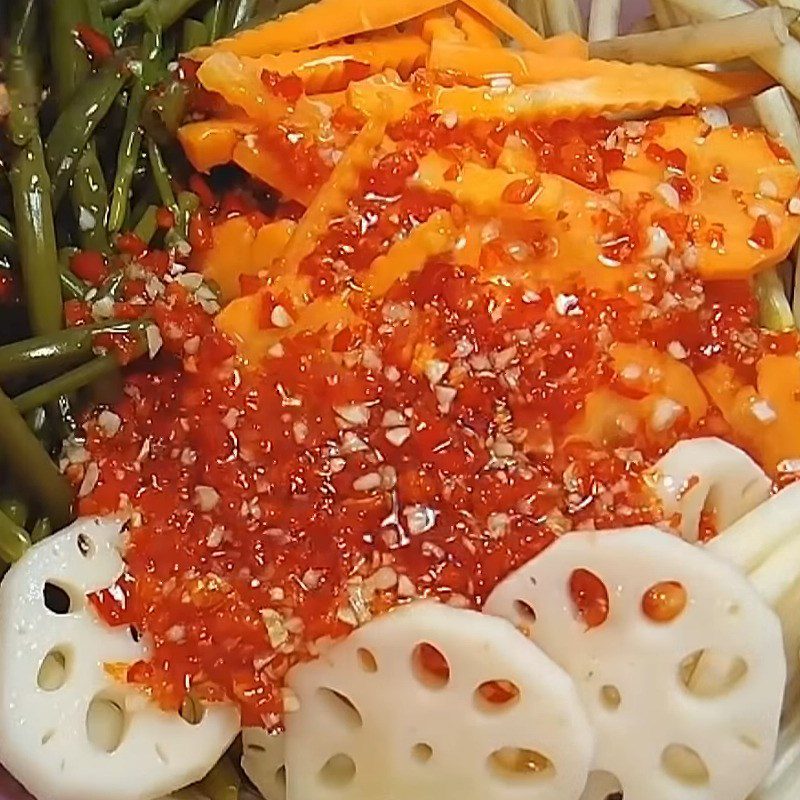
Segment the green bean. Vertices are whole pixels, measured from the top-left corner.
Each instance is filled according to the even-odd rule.
[[[89,25],[96,30],[106,35],[110,34],[109,26],[100,4],[97,0],[85,0]]]
[[[27,376],[69,368],[92,358],[94,354],[92,349],[95,336],[103,333],[116,334],[135,334],[143,332],[150,323],[146,320],[127,321],[110,320],[60,331],[56,334],[31,338],[0,347],[0,380],[20,376]]]
[[[154,139],[148,136],[147,145],[148,155],[151,167],[151,172],[163,206],[169,208],[175,213],[178,211],[176,199],[171,184],[169,172],[164,162],[160,149]]]
[[[134,228],[134,233],[148,245],[154,236],[158,228],[157,219],[158,208],[154,205],[149,205]]]
[[[186,18],[183,23],[181,41],[181,51],[187,52],[197,47],[208,44],[209,40],[208,30],[203,22],[190,18]]]
[[[228,23],[228,31],[231,32],[248,22],[254,15],[258,8],[259,3],[258,0],[233,0],[233,6],[230,12]]]
[[[31,545],[31,541],[26,532],[21,526],[16,523],[4,513],[0,512],[0,557],[4,561],[9,564],[13,563],[21,558]]]
[[[31,329],[35,335],[51,333],[60,330],[62,326],[62,301],[52,206],[50,180],[47,172],[41,139],[37,132],[15,156],[10,175],[15,213],[17,245],[22,272],[24,291]]]
[[[184,120],[186,114],[188,102],[188,89],[182,81],[172,80],[157,92],[151,93],[146,100],[143,115],[143,128],[160,144],[169,144],[173,142],[178,129]]]
[[[52,533],[52,523],[48,517],[41,517],[35,523],[30,536],[32,544],[35,544],[49,537]]]
[[[108,214],[108,191],[104,173],[99,160],[95,143],[90,141],[78,160],[70,191],[70,197],[73,213],[78,222],[78,239],[83,249],[107,253],[110,249],[109,238],[106,229],[106,222]]]
[[[105,297],[110,297],[116,301],[120,299],[121,290],[124,284],[125,276],[124,270],[118,269],[106,278],[98,290],[96,299],[101,299]]]
[[[211,5],[205,14],[203,20],[209,33],[209,41],[212,42],[222,37],[226,31],[225,27],[228,14],[228,6],[226,0],[212,0]]]
[[[211,800],[238,800],[241,784],[241,776],[231,760],[228,756],[223,756],[199,784],[201,791]]]
[[[26,499],[34,501],[37,507],[59,527],[67,523],[71,517],[73,496],[71,488],[39,441],[30,429],[10,398],[0,390],[0,451],[7,464],[13,464],[13,479]]]
[[[49,135],[46,146],[47,162],[53,183],[53,196],[56,206],[68,187],[77,167],[78,159],[96,128],[107,114],[112,104],[127,80],[127,76],[117,63],[113,61],[85,80],[58,118]]]
[[[60,275],[61,291],[64,299],[71,299],[84,300],[89,290],[88,285],[75,275],[70,268],[70,262],[73,255],[79,251],[74,247],[65,247],[60,249],[58,255]]]
[[[9,46],[6,68],[7,86],[9,95],[10,107],[7,125],[13,144],[22,147],[38,134],[38,112],[41,101],[41,89],[39,83],[39,67],[36,55],[36,39],[39,20],[39,6],[37,0],[16,0],[11,3],[11,18]]]
[[[15,496],[8,496],[0,500],[0,511],[8,517],[17,525],[24,527],[26,524],[29,512],[27,506],[23,500]]]
[[[57,399],[63,395],[71,394],[103,377],[119,371],[119,363],[113,355],[102,355],[45,383],[35,387],[13,398],[14,404],[19,412],[23,414]]]
[[[160,51],[160,36],[148,31],[144,35],[141,47],[142,75],[135,83],[131,92],[117,159],[115,179],[112,191],[112,197],[109,216],[108,229],[111,233],[120,231],[127,217],[131,188],[142,143],[142,134],[140,126],[140,117],[154,66]]]
[[[13,256],[16,251],[13,229],[10,222],[4,217],[0,215],[0,254]]]
[[[90,72],[90,65],[84,49],[79,45],[75,32],[77,26],[88,21],[87,5],[83,0],[59,0],[52,3],[50,9],[50,49],[53,72],[53,85],[60,108],[63,112],[76,89]],[[78,159],[70,193],[73,212],[78,224],[78,238],[83,248],[107,252],[110,244],[104,227],[108,210],[108,194],[105,178],[94,142],[90,141]],[[97,8],[93,0],[88,5]]]
[[[136,4],[138,0],[101,0],[100,7],[104,15],[112,17],[117,15],[126,9]]]

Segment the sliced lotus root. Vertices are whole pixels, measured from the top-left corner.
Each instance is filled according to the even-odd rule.
[[[85,595],[114,584],[124,567],[118,548],[121,525],[115,520],[83,519],[35,546],[10,570],[0,585],[0,761],[39,800],[151,800],[202,778],[224,752],[239,731],[239,712],[230,706],[215,705],[200,709],[192,720],[160,710],[138,690],[111,677],[115,668],[147,657],[144,644],[135,640],[127,628],[112,629],[105,625],[89,606]]]
[[[299,710],[286,716],[287,787],[289,800],[406,800],[410,798],[476,800],[577,800],[585,784],[594,741],[570,677],[505,620],[432,602],[418,602],[375,619],[332,647],[319,660],[295,667],[288,675],[288,683],[299,701]]]
[[[709,437],[686,440],[677,443],[656,463],[650,473],[651,485],[662,504],[666,519],[687,541],[694,542],[698,540],[704,512],[710,515],[717,532],[725,529],[768,497],[771,489],[771,481],[761,468],[743,451],[718,438]]]
[[[247,776],[251,780],[265,800],[286,800],[285,734],[281,733],[268,733],[265,729],[254,727],[247,727],[242,730],[242,753],[241,766]]]
[[[521,624],[537,644],[572,676],[591,719],[597,740],[594,768],[614,775],[628,800],[743,800],[766,774],[773,760],[785,679],[785,666],[779,621],[745,577],[731,565],[652,526],[624,530],[569,533],[503,581],[488,598],[484,611]],[[702,656],[711,665],[697,672]]]
[[[784,715],[778,740],[777,752],[773,767],[765,779],[748,800],[795,800],[800,782],[800,704],[796,701],[789,707],[784,709]]]

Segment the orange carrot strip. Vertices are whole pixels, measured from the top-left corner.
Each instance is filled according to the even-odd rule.
[[[383,296],[394,284],[423,269],[428,260],[433,257],[450,251],[456,243],[456,229],[451,215],[443,210],[435,213],[424,223],[415,228],[406,238],[394,244],[386,254],[375,259],[361,281],[364,290],[371,296],[375,298]]]
[[[540,52],[518,51],[502,48],[478,48],[451,42],[433,42],[428,66],[435,70],[448,71],[488,81],[499,76],[506,76],[517,85],[538,85],[555,84],[559,81],[594,81],[584,87],[613,103],[616,108],[640,108],[652,110],[684,104],[721,103],[731,102],[761,91],[774,81],[758,70],[721,73],[710,73],[682,68],[605,61],[597,59],[564,58],[556,59]],[[585,90],[570,85],[562,89],[568,94]],[[627,105],[621,101],[629,92],[635,100]]]
[[[495,216],[522,219],[542,219],[555,217],[560,210],[565,180],[545,172],[533,177],[523,173],[510,173],[502,169],[484,167],[472,162],[465,163],[458,169],[456,177],[448,178],[447,173],[456,165],[436,153],[430,153],[421,159],[418,170],[413,180],[414,184],[430,191],[442,191],[450,193],[460,205],[481,216]],[[593,194],[587,191],[587,197]]]
[[[544,41],[538,33],[521,18],[514,13],[502,0],[464,0],[465,4],[499,30],[515,40],[522,47],[533,50],[540,50]]]
[[[434,110],[439,113],[454,115],[461,120],[485,119],[514,120],[545,118],[574,118],[585,115],[598,115],[628,111],[647,112],[690,105],[727,104],[750,96],[755,85],[765,88],[769,82],[759,77],[753,82],[751,73],[727,73],[724,81],[715,81],[713,76],[700,76],[695,72],[670,67],[612,64],[608,63],[594,76],[565,78],[531,86],[510,86],[505,90],[496,91],[480,87],[474,88],[460,86],[436,89],[432,98]],[[572,60],[574,64],[590,66],[595,63]]]
[[[233,161],[247,172],[280,192],[285,198],[299,202],[306,206],[312,201],[317,187],[304,186],[298,182],[289,165],[283,163],[271,149],[262,145],[256,136],[249,136],[244,140],[238,142],[234,148],[233,155]]]
[[[328,228],[333,218],[345,211],[348,201],[358,186],[362,171],[370,164],[383,138],[387,121],[385,116],[379,115],[369,120],[347,149],[329,177],[314,197],[297,226],[282,256],[283,271],[291,274],[296,272],[302,259],[312,252],[321,236]]]
[[[473,46],[484,47],[500,47],[501,43],[499,39],[483,18],[466,5],[459,3],[455,11],[455,19],[460,28],[465,34],[467,43]]]
[[[219,93],[227,102],[242,109],[252,119],[262,124],[273,124],[289,112],[288,104],[282,99],[268,89],[261,79],[261,72],[253,67],[253,61],[244,61],[232,53],[220,52],[212,55],[200,67],[197,73],[198,80],[207,90]]]
[[[233,158],[234,149],[241,136],[256,132],[255,124],[234,120],[209,120],[183,125],[178,132],[178,138],[192,166],[199,172],[207,172],[213,167],[230,162]]]
[[[550,57],[569,58],[578,58],[584,60],[589,59],[589,46],[587,41],[575,33],[569,32],[544,39],[541,46],[537,51]]]
[[[302,79],[306,93],[313,94],[342,90],[352,81],[347,72],[349,66],[367,70],[367,74],[375,74],[386,68],[394,69],[403,79],[407,78],[413,70],[425,63],[429,50],[427,43],[422,37],[406,34],[397,34],[349,44],[338,44],[313,49],[263,56],[255,61],[244,60],[260,71],[267,70],[283,75],[293,74]]]
[[[443,8],[428,14],[422,25],[422,38],[429,43],[435,40],[458,42],[464,42],[466,37],[464,33],[457,27],[455,19],[448,13]]]
[[[399,82],[396,78],[383,74],[379,74],[358,82],[351,83],[347,90],[348,104],[369,118],[377,114],[386,113],[390,119],[395,120],[402,118],[411,108],[427,99],[425,95],[419,93],[408,83]]]
[[[416,17],[447,4],[446,0],[405,0],[401,2],[371,2],[367,0],[320,0],[305,6],[300,11],[284,14],[276,19],[231,37],[217,41],[213,45],[196,49],[189,55],[196,60],[204,60],[214,53],[229,52],[242,56],[254,57],[313,47],[371,31],[388,28]]]

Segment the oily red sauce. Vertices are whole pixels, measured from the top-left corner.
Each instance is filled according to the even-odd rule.
[[[283,710],[282,680],[287,670],[382,610],[416,596],[434,596],[458,606],[478,607],[501,578],[570,529],[628,525],[658,520],[660,513],[640,474],[680,437],[705,433],[736,438],[714,414],[692,429],[684,419],[658,434],[635,428],[609,448],[594,447],[570,434],[590,392],[611,385],[620,392],[608,362],[608,342],[648,342],[663,351],[679,341],[684,362],[695,370],[723,361],[751,380],[758,356],[783,341],[759,332],[752,290],[746,281],[704,283],[691,273],[645,273],[629,291],[608,298],[577,286],[533,292],[501,282],[487,283],[456,259],[434,259],[378,302],[357,302],[359,323],[324,344],[313,334],[287,340],[260,369],[238,367],[233,346],[214,331],[213,320],[175,279],[147,306],[162,331],[165,346],[156,359],[128,376],[122,399],[113,408],[121,423],[117,431],[89,420],[87,457],[99,466],[99,479],[79,500],[82,515],[133,509],[126,551],[127,570],[116,586],[93,597],[96,608],[108,623],[130,625],[147,637],[153,657],[128,669],[128,680],[147,687],[165,708],[178,708],[189,690],[199,698],[237,700],[246,724],[276,726]],[[468,136],[420,121],[392,134],[405,144],[366,173],[350,214],[336,222],[301,268],[316,294],[338,293],[398,236],[423,221],[437,208],[453,209],[452,199],[403,189],[422,140],[431,136]],[[529,129],[550,169],[592,186],[604,186],[609,122],[583,121]],[[148,276],[129,282],[121,309],[141,312]],[[578,581],[576,599],[591,625],[598,613],[590,588]],[[163,254],[146,253],[144,271],[163,276],[173,267]],[[492,135],[476,131],[467,146],[492,150]],[[641,230],[619,231],[634,257]],[[73,463],[67,473],[80,485],[86,463]],[[216,211],[204,210],[203,225],[213,224]],[[222,216],[254,210],[230,208]]]

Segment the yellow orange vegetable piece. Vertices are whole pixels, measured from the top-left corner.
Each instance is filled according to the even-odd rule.
[[[501,46],[500,40],[484,19],[467,5],[460,3],[456,7],[454,14],[457,24],[464,34],[468,44],[480,47],[497,47]]]
[[[782,160],[776,155],[762,131],[732,127],[710,129],[700,118],[687,116],[663,119],[653,122],[639,152],[626,158],[623,168],[609,174],[609,185],[632,199],[645,192],[654,198],[641,212],[646,215],[680,212],[693,217],[697,267],[703,277],[723,279],[742,277],[773,266],[785,258],[800,233],[800,216],[788,213],[788,202],[797,193],[800,174],[793,164]],[[647,147],[656,144],[668,151],[678,150],[685,154],[687,163],[686,171],[693,188],[692,198],[681,201],[677,210],[666,202],[663,184],[671,179],[665,165],[648,156]],[[766,216],[773,239],[773,247],[767,247],[751,239],[758,216]]]
[[[370,164],[383,138],[387,119],[381,115],[370,118],[342,156],[329,177],[313,198],[293,233],[282,256],[282,270],[292,273],[296,271],[301,261],[313,251],[318,241],[328,228],[334,217],[345,211],[348,201],[357,189],[362,171]]]
[[[794,356],[766,355],[758,362],[756,386],[743,383],[728,365],[716,365],[699,376],[704,387],[731,427],[733,433],[749,450],[757,455],[760,463],[774,473],[781,460],[800,458],[800,426],[796,423],[800,416],[800,361]]]
[[[395,34],[352,43],[341,43],[318,48],[263,56],[251,62],[257,70],[268,70],[283,75],[295,75],[303,81],[305,91],[310,94],[338,91],[345,88],[349,83],[347,65],[355,63],[375,74],[388,67],[394,70],[403,78],[407,78],[413,70],[425,63],[429,50],[428,45],[422,37],[409,34]]]
[[[256,275],[268,269],[274,260],[280,256],[296,224],[289,220],[280,220],[257,228],[253,227],[246,216],[238,216],[216,225],[213,230],[213,246],[203,254],[203,273],[216,282],[220,289],[223,301],[227,302],[240,295],[240,275]]]
[[[614,343],[610,350],[614,370],[623,384],[645,395],[658,395],[669,398],[686,409],[693,424],[699,421],[706,413],[708,406],[708,400],[696,376],[688,366],[670,356],[648,345],[640,344]]]
[[[242,121],[241,120],[210,120],[190,123],[181,127],[178,132],[178,138],[192,166],[199,172],[208,172],[212,167],[227,163],[233,159],[234,148],[242,136],[256,132],[255,124]]]
[[[407,237],[392,245],[389,251],[375,260],[360,281],[363,288],[371,297],[381,297],[397,282],[422,269],[430,258],[450,251],[456,242],[456,228],[449,212],[440,211],[435,213],[425,222],[415,228]]]
[[[396,76],[390,74],[382,73],[360,81],[351,83],[347,90],[347,99],[350,106],[368,117],[383,113],[387,113],[389,120],[399,120],[415,106],[427,100],[427,96],[414,90],[410,84],[399,81]]]

